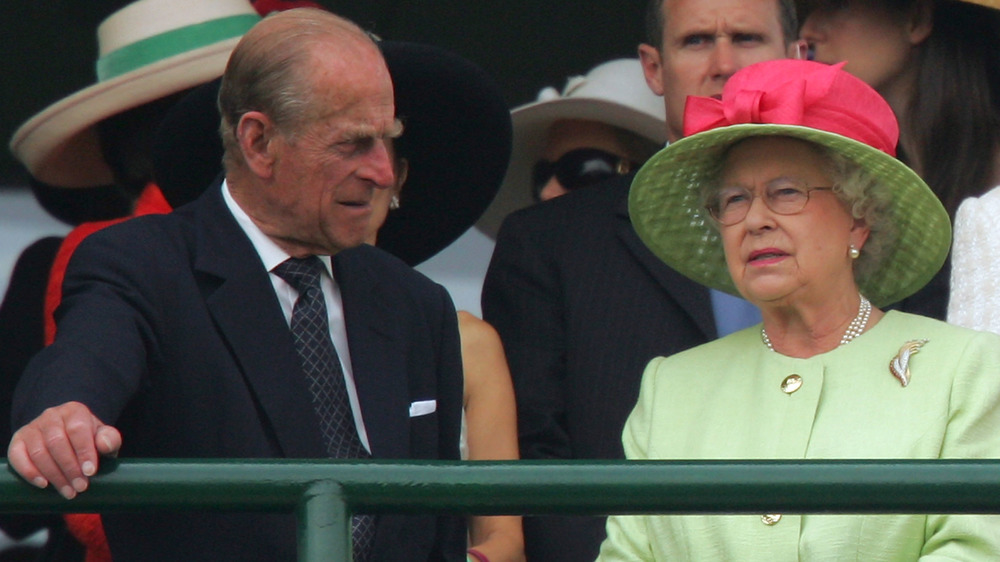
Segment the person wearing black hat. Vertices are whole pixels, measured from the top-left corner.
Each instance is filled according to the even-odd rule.
[[[445,161],[457,164],[450,168],[466,176],[449,178],[466,191],[495,193],[504,175],[504,166],[498,166],[510,153],[510,121],[501,100],[491,92],[492,82],[482,71],[456,57],[426,49],[425,64],[394,64],[390,48],[384,47],[394,81],[399,115],[410,118],[408,131],[394,143],[394,160],[397,165],[397,187],[378,194],[373,204],[375,208],[368,243],[378,245],[385,222],[401,209],[408,196],[441,190],[440,183],[448,174],[436,167],[441,151],[453,153]],[[462,458],[470,460],[510,460],[519,458],[517,436],[515,399],[505,355],[498,334],[489,324],[466,311],[458,311],[464,380]],[[469,562],[519,562],[525,560],[521,516],[477,516],[470,519]],[[422,221],[396,227],[397,240],[420,239],[442,213],[437,206],[428,206],[414,213]],[[457,120],[475,129],[483,146],[470,146],[455,129]],[[451,70],[450,75],[434,79],[411,70],[426,66],[429,61]],[[466,206],[469,228],[486,206]],[[452,87],[423,91],[419,86],[430,83],[445,84]],[[417,266],[419,254],[400,253],[409,264]],[[463,83],[476,86],[463,95],[453,87]],[[449,96],[458,95],[469,107],[457,108]],[[390,239],[388,251],[399,251]],[[467,115],[469,119],[455,119],[454,115]],[[472,162],[486,162],[485,168]]]
[[[52,486],[68,499],[86,490],[103,454],[149,457],[307,458],[311,457],[457,459],[462,401],[462,378],[456,312],[445,290],[380,250],[362,245],[370,222],[372,196],[395,181],[387,142],[403,132],[393,104],[392,81],[376,44],[354,24],[321,10],[295,9],[267,17],[246,33],[234,51],[220,87],[226,176],[195,201],[166,215],[140,217],[87,237],[68,267],[56,341],[32,360],[15,394],[14,419],[20,425],[7,454],[12,467],[33,485]],[[104,519],[113,558],[127,560],[286,560],[295,558],[295,520],[290,514],[187,513],[155,513],[139,518],[106,513]],[[463,520],[453,516],[356,516],[355,560],[463,560],[467,554]],[[278,83],[288,96],[274,97]],[[329,389],[330,399],[312,388]]]
[[[515,399],[505,355],[498,334],[489,324],[469,312],[463,310],[458,312],[464,381],[462,438],[461,443],[462,458],[466,460],[514,460],[519,458],[517,436]],[[524,560],[524,546],[521,516],[475,516],[469,519],[469,562],[520,562]],[[378,194],[373,203],[374,210],[368,243],[377,246],[378,232],[389,214],[400,208],[400,196],[411,166],[418,166],[423,163],[396,151],[397,175],[396,187]]]

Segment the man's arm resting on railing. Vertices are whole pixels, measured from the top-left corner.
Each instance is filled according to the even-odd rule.
[[[44,488],[50,483],[68,500],[87,489],[90,476],[96,474],[100,455],[116,455],[121,446],[122,440],[120,432],[115,428],[102,422],[84,405],[78,402],[70,402],[50,408],[14,433],[8,449],[8,463],[18,474],[39,488]]]

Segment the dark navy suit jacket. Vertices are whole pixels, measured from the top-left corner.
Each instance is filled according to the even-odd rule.
[[[102,420],[117,426],[123,433],[122,457],[231,458],[319,458],[325,450],[292,337],[260,258],[224,203],[218,184],[196,201],[168,215],[140,217],[95,233],[80,245],[67,270],[56,341],[33,359],[15,393],[13,420],[18,428],[47,408],[73,399],[85,403]],[[373,457],[392,459],[457,459],[463,387],[456,314],[447,292],[388,254],[368,245],[334,255],[333,270],[341,289],[354,377]],[[288,514],[169,514],[106,515],[105,524],[114,560],[295,560],[295,520]],[[380,516],[373,554],[373,560],[464,560],[465,532],[461,517]],[[410,418],[411,402],[437,400],[436,412]]]
[[[589,187],[511,214],[503,222],[484,285],[482,304],[485,319],[497,329],[504,344],[516,392],[521,456],[526,459],[612,459],[624,457],[621,439],[622,425],[636,403],[642,371],[652,357],[672,354],[715,338],[716,329],[708,290],[666,266],[647,249],[635,233],[627,214],[627,195],[632,176],[621,176],[601,185]],[[568,561],[593,560],[605,535],[603,518],[525,518],[525,538],[529,561]]]

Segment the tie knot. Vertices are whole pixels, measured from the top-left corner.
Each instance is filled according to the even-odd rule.
[[[314,255],[306,258],[290,258],[275,267],[273,271],[280,277],[293,286],[300,294],[304,294],[309,288],[319,288],[321,272],[324,266],[320,259]]]

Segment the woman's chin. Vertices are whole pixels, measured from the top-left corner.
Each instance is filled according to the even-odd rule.
[[[740,291],[746,300],[759,307],[767,306],[768,304],[782,301],[792,292],[790,287],[785,284],[765,283],[755,283],[740,288]]]

